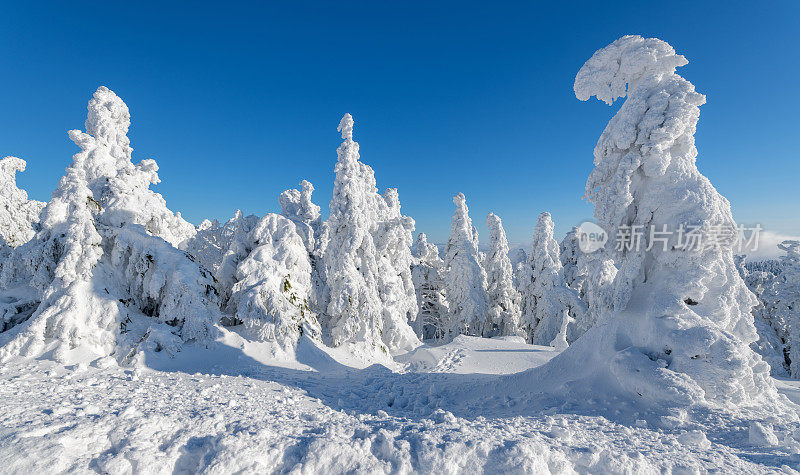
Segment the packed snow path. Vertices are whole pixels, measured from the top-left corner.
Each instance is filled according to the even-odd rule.
[[[646,472],[718,470],[749,473],[799,469],[800,461],[796,446],[754,447],[750,428],[722,417],[710,417],[673,431],[655,430],[642,423],[620,424],[598,415],[554,411],[532,412],[519,400],[509,399],[489,412],[447,396],[477,384],[492,387],[501,373],[512,373],[545,363],[556,353],[551,348],[526,345],[514,339],[485,339],[461,337],[449,345],[422,348],[402,357],[396,372],[377,365],[361,369],[341,363],[317,347],[300,348],[301,361],[278,361],[230,334],[213,350],[204,350],[205,359],[188,347],[177,359],[150,359],[147,367],[123,368],[106,359],[93,366],[64,367],[48,361],[23,360],[0,367],[0,399],[5,403],[0,418],[0,465],[6,473],[56,472],[147,473],[207,472],[385,473],[496,473]],[[797,395],[796,382],[778,382],[788,395]]]

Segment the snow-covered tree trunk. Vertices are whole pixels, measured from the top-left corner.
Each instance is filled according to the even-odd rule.
[[[489,306],[489,319],[483,332],[483,336],[506,336],[517,335],[520,331],[520,319],[521,315],[520,302],[521,298],[519,293],[514,287],[513,283],[514,273],[508,253],[508,241],[500,218],[491,212],[487,217],[487,226],[490,231],[490,247],[486,257],[485,269],[487,276],[487,291]]]
[[[444,286],[449,308],[450,318],[448,332],[451,338],[461,334],[480,336],[487,322],[489,304],[486,289],[486,273],[481,264],[478,250],[477,233],[469,216],[464,193],[459,193],[452,198],[456,207],[451,225],[451,233],[446,246]]]

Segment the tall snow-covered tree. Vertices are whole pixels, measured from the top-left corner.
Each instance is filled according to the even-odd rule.
[[[163,198],[149,189],[149,185],[158,182],[157,167],[152,159],[135,165],[130,162],[132,150],[127,135],[130,119],[128,108],[111,90],[101,86],[89,102],[86,132],[70,131],[69,136],[81,149],[42,212],[39,231],[33,239],[15,249],[4,265],[0,283],[4,330],[10,330],[1,340],[0,359],[22,354],[34,356],[49,352],[58,360],[90,356],[131,355],[137,345],[175,352],[183,341],[210,342],[215,334],[214,323],[219,313],[211,275],[184,252],[174,248],[193,234],[195,228],[166,208]]]
[[[415,330],[418,336],[423,339],[441,339],[447,335],[449,322],[447,305],[443,289],[443,279],[442,275],[444,262],[439,255],[439,251],[436,245],[428,242],[425,233],[419,233],[412,249],[412,254],[414,261],[412,268],[412,278],[418,302],[418,312],[415,322]]]
[[[326,313],[328,330],[331,344],[337,346],[347,343],[365,342],[368,346],[385,351],[397,351],[416,339],[406,319],[407,306],[403,301],[408,295],[402,286],[407,280],[397,275],[381,275],[381,271],[393,270],[397,261],[393,261],[396,242],[405,240],[407,222],[399,217],[399,203],[396,210],[390,211],[386,199],[378,194],[373,169],[359,161],[359,144],[353,140],[353,117],[346,113],[338,127],[344,141],[337,151],[338,158],[335,170],[336,175],[327,232],[328,236],[324,255],[327,283],[331,294]],[[384,222],[395,218],[398,229],[389,226]],[[376,247],[376,237],[380,241]],[[413,285],[410,290],[413,297]]]
[[[461,334],[481,336],[487,322],[489,304],[486,289],[486,273],[482,266],[478,251],[477,232],[469,215],[464,194],[460,193],[454,196],[453,201],[456,206],[451,225],[451,233],[446,246],[444,288],[448,303],[450,318],[448,332],[451,338]]]
[[[539,217],[534,232],[532,247],[522,279],[521,291],[522,297],[522,324],[529,342],[539,345],[548,345],[554,340],[561,330],[565,312],[574,317],[584,312],[583,305],[575,290],[568,288],[563,278],[558,245],[554,238],[554,224],[548,212],[542,212]]]
[[[0,162],[0,244],[14,248],[30,240],[34,235],[40,219],[40,215],[45,203],[34,200],[29,200],[26,192],[18,188],[16,182],[16,173],[24,171],[26,167],[26,162],[16,157],[5,157]]]
[[[548,371],[565,364],[571,369],[568,386],[573,388],[615,385],[614,392],[640,397],[659,408],[697,404],[789,414],[769,375],[769,366],[749,348],[756,335],[750,310],[757,302],[738,275],[730,245],[686,245],[679,227],[697,225],[703,234],[736,230],[728,201],[720,195],[696,167],[695,130],[704,96],[696,92],[693,85],[674,71],[688,61],[662,40],[626,35],[596,53],[583,65],[574,82],[577,99],[586,100],[593,96],[609,104],[622,96],[627,98],[601,135],[594,153],[594,168],[586,184],[586,196],[594,205],[595,219],[613,237],[606,245],[618,269],[613,284],[614,311],[548,364]],[[665,225],[672,231],[665,244],[643,236],[643,245],[617,246],[614,238],[634,229],[651,230],[651,225],[661,231]],[[572,361],[594,361],[592,365],[576,366]]]
[[[485,268],[487,276],[487,291],[489,307],[488,315],[489,319],[483,332],[484,336],[506,336],[517,335],[520,331],[520,323],[521,311],[520,306],[521,296],[513,285],[514,273],[509,256],[508,241],[500,218],[491,212],[487,217],[487,226],[490,231],[490,246],[486,257]]]

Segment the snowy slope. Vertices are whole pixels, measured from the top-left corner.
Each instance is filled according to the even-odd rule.
[[[538,413],[528,410],[519,399],[507,398],[504,410],[486,411],[451,395],[476,385],[492,388],[502,375],[542,364],[556,354],[552,349],[523,344],[515,338],[491,339],[460,337],[448,345],[421,348],[398,359],[396,372],[381,366],[347,365],[338,352],[313,347],[308,339],[300,340],[299,361],[262,343],[250,343],[233,333],[225,333],[212,349],[186,347],[175,359],[147,357],[146,364],[131,368],[118,367],[111,359],[100,360],[93,366],[64,367],[49,361],[17,360],[0,367],[0,396],[4,409],[0,415],[0,465],[5,473],[55,472],[152,473],[204,472],[385,473],[620,473],[693,472],[719,469],[727,473],[755,473],[800,467],[797,442],[762,448],[751,445],[750,428],[722,416],[709,416],[671,431],[615,422],[598,415],[555,410]],[[778,382],[778,386],[796,400],[800,390],[795,382]]]

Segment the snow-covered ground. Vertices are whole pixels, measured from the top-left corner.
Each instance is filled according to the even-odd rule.
[[[553,410],[538,412],[525,407],[523,399],[506,397],[503,405],[494,402],[492,411],[480,406],[479,399],[451,397],[461,388],[494,387],[503,376],[544,364],[557,353],[552,348],[528,345],[513,337],[488,339],[461,336],[443,347],[422,346],[386,365],[365,365],[343,351],[317,347],[307,339],[301,340],[296,356],[282,354],[267,344],[247,342],[234,332],[224,332],[213,349],[187,347],[174,358],[151,357],[132,367],[119,367],[110,357],[85,365],[66,367],[47,360],[18,360],[0,367],[0,465],[3,473],[100,472],[104,473],[259,472],[332,473],[409,473],[514,473],[631,472],[642,473],[723,471],[727,474],[800,470],[800,456],[790,434],[775,434],[781,441],[771,447],[748,427],[725,416],[711,414],[674,430],[652,429],[643,422],[623,423],[583,411]],[[800,381],[776,381],[782,393],[800,403]]]

